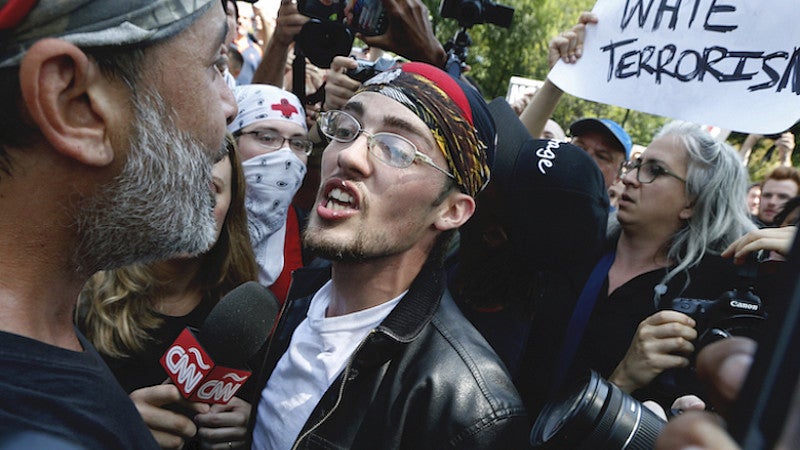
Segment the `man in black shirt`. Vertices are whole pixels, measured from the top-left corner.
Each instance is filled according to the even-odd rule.
[[[224,155],[225,124],[236,114],[235,100],[217,68],[226,31],[225,15],[218,0],[129,0],[121,3],[77,0],[50,2],[0,0],[0,115],[0,255],[0,430],[0,437],[25,431],[71,442],[87,449],[142,449],[158,447],[135,408],[89,343],[74,329],[72,314],[81,285],[97,270],[205,251],[216,237],[211,166]]]

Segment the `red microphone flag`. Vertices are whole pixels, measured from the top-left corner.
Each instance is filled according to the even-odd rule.
[[[189,329],[184,329],[160,359],[161,364],[174,384],[178,387],[183,397],[191,401],[206,403],[226,404],[250,376],[250,371],[229,368],[216,365],[211,357],[205,350]]]

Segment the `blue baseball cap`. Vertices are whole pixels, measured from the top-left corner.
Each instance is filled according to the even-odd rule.
[[[619,144],[625,155],[625,160],[629,159],[633,144],[631,138],[623,128],[617,123],[610,119],[584,118],[573,123],[570,127],[570,132],[572,136],[579,136],[587,132],[594,131],[598,131],[602,133],[609,133]]]

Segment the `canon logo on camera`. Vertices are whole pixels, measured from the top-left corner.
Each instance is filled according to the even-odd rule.
[[[759,306],[755,304],[741,302],[736,300],[734,300],[729,303],[731,307],[737,308],[740,309],[744,309],[753,311],[757,311],[759,308]]]

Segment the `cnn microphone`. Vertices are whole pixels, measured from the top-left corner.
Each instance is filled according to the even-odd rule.
[[[218,302],[206,318],[196,335],[188,328],[184,329],[160,359],[161,364],[184,398],[195,402],[224,404],[228,402],[250,376],[252,372],[247,369],[246,361],[255,355],[267,339],[280,310],[278,302],[270,291],[254,281],[249,281],[233,289]]]

